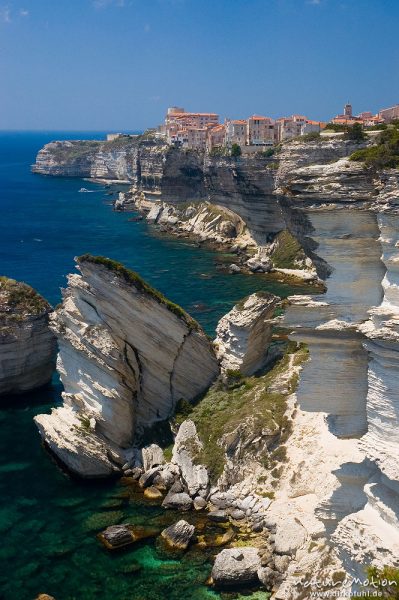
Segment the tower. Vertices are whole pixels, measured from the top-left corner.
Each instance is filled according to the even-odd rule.
[[[348,102],[344,107],[344,113],[345,117],[350,118],[352,118],[352,105]]]

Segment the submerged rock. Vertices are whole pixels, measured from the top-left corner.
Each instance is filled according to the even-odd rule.
[[[254,547],[242,547],[244,548],[223,549],[216,557],[212,572],[212,579],[216,586],[223,587],[230,587],[243,584],[253,583],[259,580],[257,573],[261,566],[260,559],[258,553],[258,549]]]
[[[147,499],[152,500],[158,500],[162,498],[163,496],[162,492],[156,487],[154,486],[149,486],[151,487],[147,487],[144,491],[144,495]]]
[[[184,520],[181,520],[162,531],[161,536],[165,539],[169,546],[176,549],[186,549],[190,542],[195,530],[195,527]]]
[[[159,532],[159,530],[151,527],[135,526],[128,524],[112,525],[98,535],[100,541],[104,544],[106,548],[111,550],[121,548],[144,539],[155,537]]]
[[[0,277],[0,395],[24,393],[47,384],[50,380],[55,367],[56,349],[56,340],[48,325],[51,306],[32,288],[26,284],[4,277]]]
[[[52,326],[58,337],[60,352],[57,366],[65,390],[63,394],[64,406],[52,411],[51,415],[38,415],[35,419],[44,440],[55,454],[74,472],[84,477],[95,477],[109,475],[126,462],[123,458],[123,449],[130,447],[146,426],[171,415],[177,402],[181,398],[191,401],[207,388],[218,375],[218,365],[211,344],[198,324],[181,308],[171,303],[134,273],[112,260],[86,255],[76,259],[82,275],[70,275],[62,304],[52,317]],[[148,455],[149,463],[162,458]]]
[[[268,293],[254,293],[236,306],[219,321],[216,331],[217,335],[215,342],[216,351],[223,371],[234,371],[238,370],[244,375],[251,375],[265,365],[272,334],[272,324],[271,320],[274,312],[280,301],[278,297]]]

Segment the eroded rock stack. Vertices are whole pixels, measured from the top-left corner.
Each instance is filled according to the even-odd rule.
[[[110,475],[117,465],[125,462],[125,450],[131,447],[145,427],[172,414],[176,404],[182,398],[191,401],[207,388],[218,375],[218,364],[211,344],[199,325],[182,310],[145,283],[139,276],[113,261],[99,257],[83,256],[76,260],[82,275],[70,275],[62,306],[56,311],[52,320],[52,327],[58,337],[60,352],[57,366],[65,389],[63,406],[53,410],[51,415],[39,415],[35,419],[43,438],[55,454],[74,472],[85,477]]]
[[[55,337],[49,328],[49,315],[52,309],[45,299],[28,285],[5,277],[0,277],[0,395],[21,393],[38,388],[49,382],[55,367],[56,345]]]
[[[280,298],[269,293],[258,293],[253,294],[238,304],[218,322],[217,331],[215,342],[218,357],[223,371],[238,370],[244,375],[251,375],[264,366],[267,361],[269,348],[272,336],[272,328],[274,312],[280,302]]]

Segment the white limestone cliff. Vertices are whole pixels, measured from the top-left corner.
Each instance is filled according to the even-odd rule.
[[[48,383],[51,379],[55,367],[56,345],[55,337],[49,328],[49,315],[51,311],[50,305],[36,292],[28,285],[0,276],[0,395],[23,393],[40,387]]]
[[[216,331],[215,346],[217,355],[221,365],[222,371],[238,370],[244,375],[251,375],[266,365],[272,335],[272,320],[276,308],[280,302],[280,298],[268,293],[255,293],[234,306],[232,310],[219,321]]]
[[[108,259],[85,256],[77,259],[80,275],[70,275],[62,304],[52,318],[52,326],[57,336],[60,350],[57,366],[65,390],[63,394],[64,407],[52,410],[51,415],[39,415],[35,419],[43,438],[57,456],[74,472],[86,477],[110,474],[113,468],[109,460],[122,461],[123,451],[135,443],[145,427],[170,416],[180,398],[191,401],[207,388],[218,374],[218,365],[211,344],[199,326],[183,310],[169,302],[132,272]],[[82,436],[92,442],[93,465],[89,460],[79,461],[80,447],[85,445]]]

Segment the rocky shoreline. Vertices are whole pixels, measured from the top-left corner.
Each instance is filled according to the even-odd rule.
[[[75,144],[71,163],[69,145],[47,146],[39,155],[35,172],[60,175],[76,166],[75,175],[130,180],[132,190],[119,196],[114,207],[119,210],[139,210],[162,230],[228,248],[238,259],[229,268],[278,276],[302,277],[326,290],[325,295],[291,297],[283,308],[271,298],[242,300],[219,324],[217,340],[194,358],[197,371],[206,355],[213,366],[196,402],[195,393],[174,396],[170,381],[175,369],[162,368],[170,382],[156,389],[161,414],[147,395],[142,410],[137,391],[146,390],[142,366],[167,348],[161,333],[175,321],[159,320],[150,337],[159,344],[142,358],[147,341],[143,334],[137,357],[135,342],[129,339],[110,302],[100,307],[93,300],[112,284],[120,294],[118,278],[106,283],[101,272],[90,274],[89,280],[70,280],[70,291],[54,321],[61,344],[61,363],[71,361],[63,373],[70,388],[58,413],[37,418],[43,437],[49,436],[65,462],[84,456],[89,473],[94,455],[105,468],[104,474],[123,471],[123,478],[143,489],[144,496],[174,509],[208,511],[209,518],[245,521],[262,543],[243,548],[225,548],[216,559],[213,575],[215,584],[235,586],[239,580],[263,583],[276,600],[298,600],[307,597],[306,578],[324,581],[324,592],[354,577],[362,581],[368,568],[398,567],[399,475],[395,459],[399,440],[397,432],[398,298],[399,177],[397,169],[374,170],[349,158],[354,151],[371,143],[337,139],[288,142],[272,157],[212,157],[167,147],[159,141],[141,138],[122,147],[85,148],[83,155]],[[151,445],[137,443],[130,456],[125,452],[133,438],[121,439],[111,425],[121,410],[130,436],[135,430],[130,405],[150,425],[172,417],[173,444],[162,449],[154,438]],[[185,544],[192,531],[188,517],[187,524],[181,523],[162,537]],[[77,383],[73,362],[85,355],[85,384]],[[122,406],[110,402],[108,388],[122,390]],[[130,368],[116,388],[115,366]],[[132,319],[124,301],[117,309],[127,324]],[[141,321],[146,300],[137,304]],[[189,321],[183,318],[184,337],[188,335]],[[157,315],[160,306],[150,304]]]

